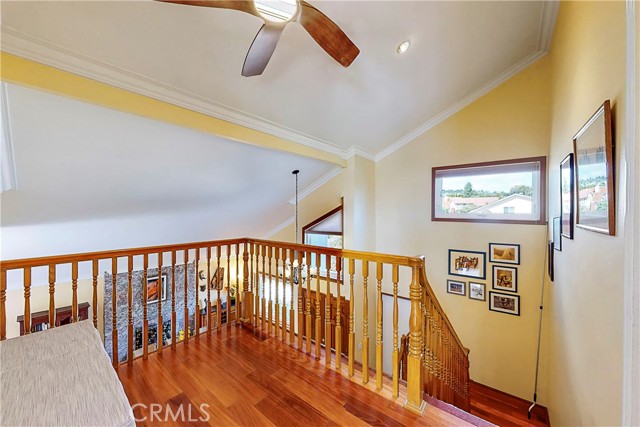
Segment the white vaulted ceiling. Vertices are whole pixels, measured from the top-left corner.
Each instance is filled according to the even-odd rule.
[[[335,153],[346,155],[354,146],[362,154],[377,158],[407,141],[535,60],[546,51],[555,15],[555,3],[540,1],[457,2],[403,1],[315,1],[311,2],[339,25],[361,50],[360,55],[349,68],[343,68],[327,55],[297,23],[288,25],[263,76],[247,78],[240,75],[246,53],[261,24],[259,19],[237,11],[183,6],[147,1],[2,1],[2,50],[98,80]],[[396,47],[403,40],[411,40],[411,48],[403,55],[396,54]]]

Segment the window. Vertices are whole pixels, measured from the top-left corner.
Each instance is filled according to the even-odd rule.
[[[432,168],[432,221],[454,221],[544,224],[546,220],[545,208],[546,174],[546,157],[531,158]]]
[[[302,231],[304,244],[339,249],[343,249],[343,207],[341,205],[320,217],[303,227]],[[326,270],[326,257],[322,255],[320,269]],[[311,266],[315,269],[315,257],[311,258]],[[331,264],[335,264],[335,260],[332,256]],[[335,269],[335,265],[331,265],[331,269]]]

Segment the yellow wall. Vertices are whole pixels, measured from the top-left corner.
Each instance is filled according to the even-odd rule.
[[[545,226],[532,225],[431,222],[431,167],[547,155],[550,129],[549,60],[545,57],[464,109],[376,164],[376,249],[381,252],[425,255],[428,279],[464,344],[470,348],[471,379],[523,398],[531,399],[534,383],[535,358],[541,279],[544,266]],[[449,277],[447,263],[448,249],[463,249],[487,252],[489,242],[517,243],[521,245],[521,264],[518,268],[518,293],[521,298],[521,317],[488,311],[488,303],[446,293],[446,282]],[[491,287],[491,264],[487,263],[487,284],[487,293]],[[541,387],[539,401],[545,403],[544,387]]]
[[[545,311],[548,336],[549,391],[548,398],[551,419],[554,426],[620,426],[623,301],[623,258],[624,214],[620,196],[624,194],[624,177],[618,174],[616,178],[618,207],[617,220],[618,236],[612,237],[576,228],[573,240],[564,239],[562,252],[556,252],[556,281],[551,286]],[[550,213],[556,217],[559,213],[558,163],[572,150],[572,137],[606,99],[611,99],[614,117],[617,169],[620,170],[620,153],[624,145],[625,43],[625,2],[563,2],[560,7],[558,19],[550,54],[552,85],[551,172]]]

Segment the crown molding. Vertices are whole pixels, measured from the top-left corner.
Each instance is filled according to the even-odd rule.
[[[268,232],[262,237],[265,239],[269,239],[273,236],[287,227],[295,223],[295,216],[292,216]]]
[[[68,72],[126,90],[246,127],[345,158],[345,151],[333,143],[316,138],[229,106],[124,69],[117,67],[20,31],[2,24],[2,51],[53,67]]]
[[[544,52],[548,52],[551,44],[553,32],[555,28],[556,20],[560,2],[557,0],[543,1],[538,41],[538,51]]]
[[[311,184],[301,191],[298,195],[298,202],[314,192],[325,184],[330,180],[341,172],[343,168],[339,166],[336,166],[317,180]],[[295,196],[288,200],[288,204],[295,205]]]
[[[546,52],[537,51],[523,59],[489,82],[441,112],[428,121],[403,136],[395,142],[379,152],[375,158],[376,163],[396,151],[458,112],[470,104],[491,91],[529,66],[545,55]]]
[[[362,157],[371,161],[375,162],[376,156],[365,149],[361,147],[354,145],[353,144],[345,153],[344,159],[349,159],[352,157],[357,156],[355,155]]]

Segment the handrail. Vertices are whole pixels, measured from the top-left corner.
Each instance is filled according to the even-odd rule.
[[[97,328],[99,262],[110,261],[109,280],[104,285],[105,345],[112,351],[114,368],[121,363],[132,363],[134,356],[134,334],[142,333],[142,357],[147,358],[149,353],[162,350],[165,345],[174,349],[178,340],[187,346],[190,339],[220,328],[224,318],[228,328],[233,322],[251,327],[319,358],[324,346],[326,365],[331,368],[331,353],[335,351],[335,368],[340,371],[341,353],[348,355],[348,377],[354,376],[354,352],[362,351],[363,383],[369,381],[369,339],[375,346],[375,357],[371,356],[377,390],[383,389],[383,348],[392,348],[392,396],[399,397],[400,346],[398,332],[398,288],[401,270],[410,273],[409,298],[411,305],[408,336],[406,408],[416,412],[423,411],[423,368],[429,351],[430,333],[425,327],[428,315],[424,311],[428,302],[455,344],[451,354],[437,354],[446,359],[467,359],[468,350],[462,344],[428,282],[423,258],[315,246],[245,237],[241,238],[90,252],[0,261],[0,340],[6,339],[6,311],[7,271],[23,270],[25,333],[30,333],[32,268],[49,267],[49,325],[55,326],[56,273],[58,265],[71,265],[73,322],[78,320],[78,285],[79,264],[92,266],[93,322]],[[382,286],[384,281],[393,283],[393,342],[383,342]],[[354,294],[357,275],[363,297],[361,313],[355,313]],[[356,316],[361,323],[363,340],[360,351],[355,342]],[[220,286],[211,287],[211,268],[216,272],[223,271],[227,274],[219,278]],[[339,316],[342,301],[347,302],[348,318],[344,326]],[[135,298],[141,298],[142,318],[132,313]],[[201,291],[197,276],[203,268],[206,272],[205,290]],[[371,293],[374,322],[369,333],[369,293]],[[123,345],[118,347],[119,331],[124,325],[120,322],[127,322]],[[157,328],[155,350],[149,334],[151,328]],[[199,292],[206,292],[206,307],[200,307]],[[231,317],[233,287],[235,283],[235,318]],[[134,270],[134,258],[143,261],[141,270]],[[226,307],[222,301],[221,289],[226,292]],[[235,279],[231,274],[231,263],[235,264]],[[447,396],[443,398],[455,404],[458,400]],[[348,342],[345,349],[341,341],[343,336]],[[128,266],[119,270],[125,258]],[[142,288],[142,297],[133,290]],[[171,262],[163,262],[170,252]],[[437,351],[450,351],[445,345]],[[164,331],[170,326],[169,337]],[[158,303],[148,307],[149,301]],[[162,298],[164,288],[168,295]]]
[[[461,348],[467,356],[470,350],[463,345],[461,340],[456,332],[444,310],[438,300],[430,284],[427,279],[425,270],[423,267],[421,277],[420,275],[421,284],[427,296],[432,302],[436,310],[442,317],[447,327],[451,332],[453,337],[460,348]]]

